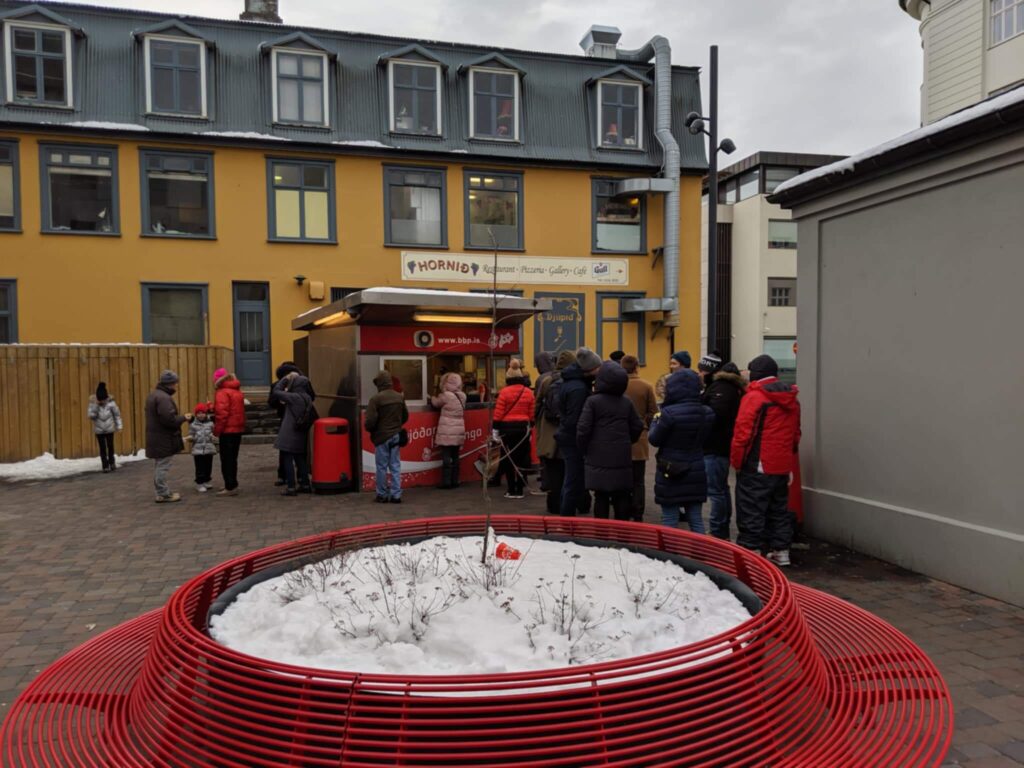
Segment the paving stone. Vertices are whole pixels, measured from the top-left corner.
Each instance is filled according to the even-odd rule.
[[[180,504],[154,505],[150,462],[129,463],[111,475],[98,473],[47,482],[1,485],[0,568],[0,719],[18,693],[59,656],[107,629],[165,603],[174,589],[201,571],[231,557],[280,541],[356,525],[429,516],[479,514],[483,506],[479,485],[467,485],[455,492],[409,489],[402,505],[375,505],[370,494],[282,498],[272,484],[277,461],[270,446],[243,446],[240,463],[241,495],[230,499],[194,493],[190,483],[192,463],[185,455],[174,460],[171,484],[185,496]],[[1024,767],[1024,610],[823,542],[809,541],[810,550],[793,552],[796,566],[786,573],[792,580],[843,598],[888,620],[927,651],[948,682],[956,709],[954,746],[943,765],[976,768]],[[543,514],[541,496],[509,502],[494,488],[489,508],[496,513]]]

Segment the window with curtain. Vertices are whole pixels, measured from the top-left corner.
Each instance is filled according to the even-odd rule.
[[[446,229],[445,174],[444,170],[394,167],[385,167],[385,198],[386,204],[385,227],[385,244],[421,246],[446,246]]]
[[[327,57],[320,53],[303,53],[274,50],[276,81],[275,122],[294,123],[310,125],[326,125],[327,95],[326,83]]]
[[[270,239],[315,242],[334,242],[335,232],[333,164],[325,162],[313,161],[268,160],[270,194],[269,213]]]
[[[599,88],[598,100],[599,108],[600,143],[601,147],[626,148],[637,148],[641,147],[642,125],[641,103],[642,89],[640,84],[603,81],[598,84]]]
[[[117,213],[116,184],[116,149],[99,149],[94,146],[59,146],[41,145],[40,150],[43,156],[44,175],[42,179],[44,208],[43,230],[49,232],[88,232],[102,234],[117,234],[119,225]]]
[[[471,90],[471,124],[473,137],[512,140],[518,140],[518,124],[519,102],[518,73],[509,71],[499,71],[475,68],[470,70]]]
[[[991,43],[994,45],[1024,33],[1024,0],[991,0]]]
[[[144,150],[142,157],[144,178],[143,199],[143,233],[151,235],[209,237],[213,235],[212,194],[212,157],[208,155],[148,152]]]
[[[18,198],[19,192],[17,182],[18,176],[17,172],[18,144],[11,142],[0,142],[0,230],[17,230],[20,226],[18,204]]]

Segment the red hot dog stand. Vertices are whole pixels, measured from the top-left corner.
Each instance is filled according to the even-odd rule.
[[[396,390],[403,393],[411,416],[406,423],[410,443],[401,450],[403,488],[440,483],[441,452],[433,443],[440,412],[430,405],[430,397],[438,392],[441,376],[450,371],[461,374],[468,399],[465,416],[467,439],[461,453],[461,478],[475,477],[473,465],[486,441],[490,407],[497,389],[504,385],[504,374],[511,357],[522,357],[522,325],[537,314],[551,310],[551,301],[497,294],[380,287],[355,292],[338,301],[308,311],[293,320],[292,329],[308,333],[295,342],[295,362],[309,375],[317,394],[318,414],[346,419],[350,426],[351,474],[366,491],[374,488],[374,448],[363,426],[366,404],[377,391],[373,379],[381,369],[390,372]]]

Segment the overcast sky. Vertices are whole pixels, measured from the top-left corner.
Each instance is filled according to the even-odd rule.
[[[578,42],[592,23],[612,25],[623,30],[622,47],[637,48],[657,33],[670,39],[675,64],[700,66],[704,71],[702,87],[706,107],[708,47],[713,43],[720,46],[720,133],[733,139],[739,148],[727,163],[761,150],[850,154],[918,127],[922,56],[916,22],[900,10],[897,0],[840,0],[836,2],[809,2],[805,0],[564,0],[517,0],[512,4],[490,0],[408,0],[377,2],[370,0],[280,0],[281,17],[290,24],[566,53],[580,53]],[[90,4],[235,18],[244,6],[244,0],[90,0]]]

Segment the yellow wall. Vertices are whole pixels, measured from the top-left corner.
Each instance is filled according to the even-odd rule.
[[[208,283],[209,343],[233,348],[232,280],[270,283],[272,358],[275,362],[292,357],[291,318],[316,306],[292,278],[299,273],[329,286],[390,286],[466,289],[487,285],[402,282],[400,274],[400,249],[384,247],[382,164],[399,162],[398,157],[334,156],[338,245],[275,243],[267,242],[266,156],[325,157],[319,154],[237,147],[190,145],[21,134],[20,139],[20,193],[23,234],[0,234],[0,278],[17,278],[19,340],[24,343],[65,342],[138,342],[142,340],[141,282]],[[118,145],[121,237],[40,233],[39,141]],[[141,237],[139,147],[214,151],[216,241]],[[524,173],[524,222],[525,256],[587,257],[591,256],[591,169],[503,166]],[[681,326],[676,331],[675,349],[689,349],[697,359],[700,339],[700,178],[682,178],[681,276],[680,287]],[[560,290],[586,294],[586,343],[596,344],[596,292],[600,290],[635,290],[662,296],[662,265],[652,271],[650,256],[623,256],[631,261],[629,286],[525,285],[525,292]],[[448,163],[448,237],[450,251],[463,251],[463,167],[502,169],[503,165]],[[648,313],[645,379],[654,380],[666,367],[670,351],[667,330],[650,339],[657,313]],[[648,202],[647,244],[650,249],[662,243],[663,196],[653,195]],[[524,352],[531,366],[534,349],[532,322],[526,324]],[[444,167],[443,163],[402,158],[402,162]]]

